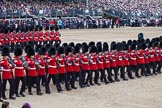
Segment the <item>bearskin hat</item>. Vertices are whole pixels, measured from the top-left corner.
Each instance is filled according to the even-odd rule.
[[[90,53],[95,53],[97,50],[96,46],[91,46],[90,49]]]
[[[72,48],[69,46],[65,49],[66,55],[68,55],[68,53],[72,52]]]
[[[42,47],[40,48],[38,53],[40,54],[38,55],[45,55],[47,50],[46,49],[45,47]]]
[[[65,48],[69,45],[67,43],[63,43],[62,46],[63,47]]]
[[[27,50],[27,54],[30,58],[30,56],[34,56],[35,55],[35,51],[34,48],[30,48]]]
[[[48,51],[48,54],[49,56],[54,55],[56,54],[56,50],[55,47],[50,47]]]
[[[50,44],[46,44],[45,47],[47,49],[48,49],[52,46]]]
[[[59,27],[57,25],[55,28],[55,31],[59,31]]]
[[[78,46],[81,50],[82,44],[81,43],[77,43],[76,46]]]
[[[97,42],[96,44],[96,48],[98,46],[102,46],[102,42]]]
[[[143,33],[139,33],[138,36],[138,40],[140,40],[144,38],[144,37]]]
[[[27,45],[25,48],[25,52],[26,54],[29,48],[33,48],[32,47],[31,45]]]
[[[2,56],[9,56],[10,54],[10,48],[8,46],[4,46],[2,49]]]
[[[158,42],[156,40],[152,45],[152,47],[158,47]]]
[[[60,46],[60,44],[59,43],[55,43],[55,45],[54,45],[56,49],[54,50],[57,50]],[[51,45],[51,47],[52,47],[52,46]]]
[[[90,47],[95,46],[95,42],[94,41],[90,41],[92,42],[89,42],[88,46]]]
[[[104,42],[103,45],[103,50],[104,52],[109,50],[109,47],[107,42]]]
[[[79,46],[75,46],[74,51],[74,53],[80,53],[80,47]]]
[[[17,56],[21,56],[23,52],[22,48],[21,47],[17,47],[14,51],[14,55]]]
[[[28,44],[29,45],[33,47],[34,47],[34,42],[33,41],[29,41]]]
[[[123,45],[123,50],[128,50],[129,48],[128,44],[124,44],[126,45]]]
[[[128,40],[127,43],[129,45],[133,44],[132,43],[132,40]]]
[[[144,51],[147,47],[146,43],[142,43],[142,47]]]
[[[143,49],[143,43],[139,43],[137,46],[137,48],[138,50]]]
[[[162,40],[162,36],[160,36],[159,39],[160,43]]]
[[[70,44],[69,42],[69,46],[73,48],[75,47],[75,46],[74,42],[71,42]]]
[[[66,53],[65,52],[65,51],[64,47],[59,47],[58,50],[58,55]]]
[[[50,29],[52,32],[54,30],[53,26],[51,26]]]
[[[136,44],[138,43],[137,40],[133,40],[132,44],[138,45]]]
[[[148,47],[149,48],[153,46],[153,43],[151,42],[149,42]]]
[[[116,46],[116,42],[112,42],[111,45],[111,50],[116,50],[117,44]]]
[[[126,41],[122,41],[123,46],[124,45],[127,44]]]
[[[150,41],[150,39],[148,37],[145,42],[148,44]]]
[[[130,48],[132,50],[136,50],[136,44],[133,43]]]
[[[42,46],[41,44],[38,44],[35,49],[35,50],[37,53]]]
[[[97,50],[98,54],[100,52],[102,52],[102,46],[100,45],[97,46]]]
[[[82,46],[82,51],[83,53],[88,52],[88,45],[86,44]]]
[[[123,44],[119,42],[117,44],[117,51],[121,51],[123,48]]]
[[[160,43],[160,47],[162,47],[162,40]]]

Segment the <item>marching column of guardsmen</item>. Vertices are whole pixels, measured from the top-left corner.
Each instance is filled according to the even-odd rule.
[[[77,89],[78,85],[82,88],[91,86],[111,83],[115,82],[119,82],[121,80],[126,81],[130,79],[139,78],[143,76],[147,77],[151,75],[156,75],[161,73],[162,59],[162,37],[159,37],[151,39],[146,39],[131,40],[119,42],[113,42],[109,45],[107,42],[101,43],[103,42],[93,42],[85,43],[87,42],[79,43],[75,44],[72,42],[68,44],[66,43],[54,45],[46,43],[47,44],[40,44],[34,47],[28,43],[23,51],[22,43],[15,46],[14,52],[14,56],[12,59],[10,53],[11,51],[8,45],[3,46],[2,51],[2,58],[0,62],[0,69],[1,73],[0,82],[0,102],[7,99],[6,93],[6,88],[7,80],[9,83],[9,99],[16,99],[16,97],[25,97],[27,90],[29,95],[33,95],[33,88],[36,88],[37,95],[43,95],[43,91],[48,94],[52,92],[50,88],[50,84],[52,79],[53,84],[56,88],[58,92],[63,92],[64,88],[68,91],[73,89]],[[24,51],[26,55],[24,57]],[[45,90],[43,90],[43,85],[44,87]],[[21,80],[21,85],[19,84]]]

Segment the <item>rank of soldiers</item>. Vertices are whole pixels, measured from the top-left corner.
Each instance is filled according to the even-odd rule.
[[[14,57],[10,57],[10,47],[7,45],[3,46],[2,51],[2,58],[0,62],[1,77],[0,82],[0,94],[1,101],[8,99],[5,94],[7,81],[8,81],[10,86],[9,95],[9,99],[16,99],[16,97],[25,97],[26,94],[33,95],[32,89],[36,88],[37,95],[41,95],[43,94],[41,90],[44,85],[45,89],[45,93],[50,94],[51,90],[49,85],[52,79],[52,81],[58,92],[63,92],[63,84],[67,91],[74,89],[77,89],[78,85],[81,88],[97,85],[105,84],[122,81],[120,80],[126,81],[130,79],[139,78],[143,76],[147,77],[152,75],[156,75],[161,73],[162,51],[162,37],[158,37],[151,39],[145,39],[131,40],[119,42],[113,42],[109,45],[107,42],[101,43],[103,42],[76,43],[76,44],[72,42],[68,44],[64,43],[61,45],[39,44],[41,45],[34,46],[27,44],[25,48],[22,48],[21,44],[15,46],[14,53]],[[18,85],[21,80],[22,85]],[[23,51],[26,55],[24,56]]]

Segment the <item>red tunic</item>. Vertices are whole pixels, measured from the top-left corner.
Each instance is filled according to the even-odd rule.
[[[6,79],[12,79],[13,75],[12,77],[12,69],[7,60],[6,59],[2,59],[0,63],[0,64],[3,68],[2,75],[2,79],[8,80]]]
[[[123,54],[123,60],[124,66],[129,66],[130,65],[129,61],[130,55],[127,51],[127,53]]]
[[[160,51],[157,47],[155,50],[154,56],[155,54],[155,60],[156,62],[160,61],[160,54],[159,56]]]
[[[145,63],[148,64],[149,62],[149,55],[150,55],[149,51],[145,51],[144,54],[145,52]]]
[[[83,54],[82,57],[81,62],[82,60],[81,65],[82,70],[86,70],[84,71],[90,70],[89,63],[89,61],[88,56]]]
[[[60,33],[59,32],[55,32],[56,40],[59,41],[60,41]]]
[[[98,69],[104,69],[103,60],[104,62],[103,58],[104,60],[104,56],[99,54],[98,55],[98,59],[97,57],[98,61],[97,59],[97,65]]]
[[[46,74],[45,65],[46,67],[46,62],[40,57],[37,59],[40,65],[40,66],[37,71],[39,76],[45,76]]]
[[[110,68],[110,55],[107,53],[105,53],[104,56],[104,68]]]
[[[121,52],[118,52],[116,62],[117,66],[124,66],[123,57]]]
[[[149,51],[150,53],[149,62],[155,62],[155,55],[154,57],[155,53],[155,50],[151,49]]]
[[[51,40],[55,40],[55,33],[56,32],[52,31],[51,30],[50,35]]]
[[[66,56],[66,72],[73,72],[73,64],[72,66],[74,58],[69,56]]]
[[[15,57],[14,60],[14,64],[16,65],[15,70],[14,72],[16,77],[24,77],[25,76],[24,69],[22,62],[18,57]]]
[[[28,67],[28,76],[34,77],[37,76],[36,66],[34,61],[30,58],[27,59]]]
[[[75,55],[74,56],[74,60],[75,62],[73,64],[73,71],[75,72],[79,72],[80,70],[80,57]]]
[[[137,57],[135,52],[133,51],[131,51],[130,54],[130,65],[137,65]]]
[[[56,58],[50,57],[49,57],[47,61],[48,63],[48,74],[55,75],[58,73],[57,67],[57,63]]]
[[[113,54],[111,54],[110,57],[110,67],[116,67],[116,56]]]
[[[65,65],[65,58],[59,57],[58,56],[57,60],[59,64],[58,65],[58,73],[63,74],[66,72]]]
[[[92,55],[91,57],[91,61],[89,65],[90,66],[90,70],[94,71],[98,69],[97,66],[97,56],[96,55]]]
[[[144,53],[144,51],[142,50],[140,50],[138,51],[137,52],[138,57],[137,62],[139,64],[145,64]]]

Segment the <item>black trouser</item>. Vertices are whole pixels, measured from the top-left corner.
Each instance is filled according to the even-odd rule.
[[[52,77],[53,84],[56,85],[57,91],[58,91],[62,90],[59,80],[58,75],[50,74],[49,73],[48,80],[48,86],[51,80]]]
[[[135,76],[138,77],[139,77],[138,69],[137,65],[130,65],[131,69],[131,72],[135,71],[133,72],[135,72]]]
[[[104,69],[99,69],[99,71],[101,74],[101,81],[104,81],[106,85],[108,82],[109,81],[107,81]]]
[[[153,69],[153,74],[157,73],[156,72],[156,66],[155,62],[151,62],[149,63],[151,68]]]
[[[15,51],[14,50],[14,43],[11,43],[11,52]]]
[[[15,77],[15,94],[18,94],[19,83],[21,80],[22,84],[20,92],[21,93],[25,92],[26,81],[25,77]]]
[[[28,77],[28,92],[31,93],[32,93],[32,88],[34,80],[36,83],[36,90],[37,94],[40,93],[41,89],[40,87],[39,80],[38,76],[33,76],[35,77],[29,76]]]
[[[161,71],[161,62],[159,61],[154,62],[156,63],[157,68],[156,72],[160,73]]]
[[[48,83],[47,76],[46,75],[42,76],[38,76],[39,78],[39,82],[38,82],[40,87],[41,83],[40,85],[41,82],[41,78],[44,82],[45,84],[45,89],[46,93],[50,92],[49,84]]]
[[[117,71],[118,73],[120,69],[120,73],[121,77],[123,80],[126,79],[125,75],[124,66],[117,66]]]
[[[95,72],[94,81],[96,85],[98,83],[99,75],[99,71],[97,70],[92,70],[92,72]],[[92,76],[93,76],[93,75],[92,74]]]
[[[85,84],[86,80],[85,82],[86,72],[85,70],[81,70],[82,80],[82,84]]]
[[[3,84],[2,93],[2,97],[6,97],[5,93],[7,81],[8,81],[10,86],[9,97],[13,96],[14,94],[14,83],[13,79],[3,79],[3,81],[2,86]]]
[[[74,72],[67,72],[68,79],[68,83],[69,81],[72,88],[75,87],[75,79],[76,77]]]
[[[112,74],[110,70],[110,68],[105,68],[105,71],[107,71],[107,76],[108,74],[107,79],[112,82],[113,81]]]
[[[133,78],[133,77],[131,69],[131,67],[132,66],[129,65],[125,66],[127,74],[128,72],[128,76],[129,78]]]
[[[147,73],[145,69],[145,64],[138,64],[138,72],[140,68],[141,70],[141,75],[142,75],[145,76],[143,75],[147,76]]]
[[[79,86],[82,87],[83,85],[83,80],[81,72],[75,72],[75,81],[79,76]]]
[[[150,64],[148,63],[145,64],[146,72],[148,75],[151,75]]]
[[[0,76],[0,99],[2,98],[2,81]],[[1,75],[0,75],[1,76]]]
[[[118,74],[117,67],[110,67],[110,71],[112,74],[112,70],[114,70],[115,80],[118,80]]]
[[[68,78],[67,73],[60,73],[59,76],[59,81],[60,81],[65,81],[65,88],[68,89],[70,88],[68,82]],[[60,83],[61,82],[59,82],[59,83]]]
[[[86,73],[87,73],[87,77],[85,83],[86,84],[88,84],[88,81],[91,85],[92,83],[92,72],[89,70],[87,70]]]

